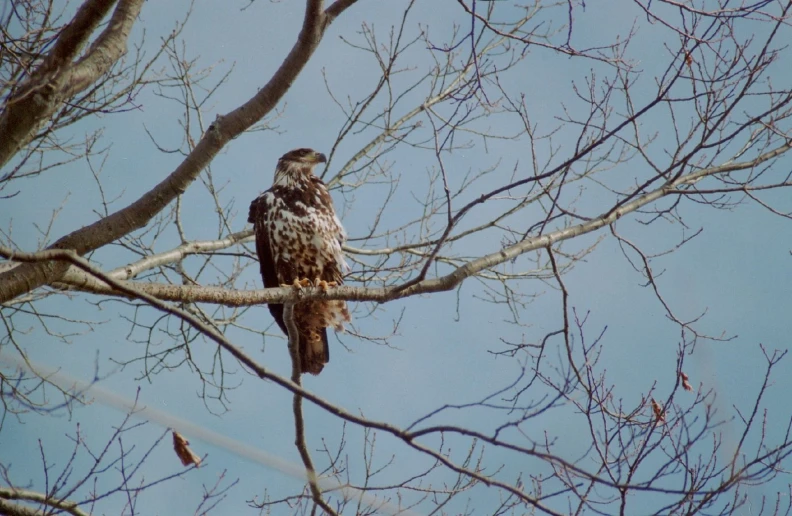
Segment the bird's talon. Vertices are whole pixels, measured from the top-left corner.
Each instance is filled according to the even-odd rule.
[[[291,286],[292,287],[296,290],[301,290],[306,287],[311,287],[312,283],[309,279],[305,278],[299,279],[295,278]]]
[[[334,281],[326,281],[319,278],[318,277],[315,281],[314,285],[318,288],[320,288],[323,292],[327,292],[329,288],[330,287],[334,287],[338,286],[338,283]]]

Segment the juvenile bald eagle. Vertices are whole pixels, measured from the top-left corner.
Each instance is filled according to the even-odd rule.
[[[347,267],[341,247],[346,238],[346,234],[334,210],[331,198],[325,185],[313,172],[315,165],[326,162],[326,156],[311,149],[302,148],[288,152],[278,160],[272,187],[254,200],[250,206],[248,221],[254,224],[257,253],[265,287],[277,287],[283,285],[313,284],[321,286],[342,284],[342,270]],[[329,359],[329,351],[326,328],[331,326],[338,330],[343,329],[343,322],[350,319],[345,301],[310,300],[297,303],[293,308],[294,320],[299,332],[299,347],[302,372],[319,374]],[[269,310],[284,333],[288,335],[281,304],[269,304]]]

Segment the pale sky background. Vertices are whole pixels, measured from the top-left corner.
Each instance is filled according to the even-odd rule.
[[[389,303],[373,318],[355,321],[359,333],[385,335],[403,309],[406,313],[393,349],[343,336],[348,352],[331,336],[331,361],[319,377],[304,376],[304,386],[353,413],[403,426],[441,405],[470,403],[509,384],[520,373],[517,361],[487,353],[502,348],[498,339],[535,341],[560,325],[560,294],[549,285],[535,280],[522,284],[523,293],[544,294],[520,313],[527,328],[507,324],[502,309],[476,300],[479,284],[470,280],[462,287],[457,318],[456,293],[450,292]],[[771,350],[788,350],[790,332],[790,222],[750,203],[728,212],[686,203],[683,213],[692,232],[703,226],[702,234],[677,252],[653,262],[665,298],[684,320],[708,311],[698,327],[703,333],[737,335],[730,343],[700,342],[685,368],[694,386],[716,389],[718,416],[731,421],[735,407],[748,411],[762,381],[764,363],[759,344]],[[96,296],[78,296],[69,302],[58,295],[41,302],[42,310],[105,323],[63,345],[36,327],[19,341],[32,359],[88,381],[97,359],[105,388],[131,399],[140,385],[142,402],[297,464],[290,393],[248,375],[230,361],[228,413],[211,415],[200,398],[200,382],[185,368],[142,381],[139,362],[119,371],[113,362],[140,356],[141,346],[128,339],[129,324],[114,301],[95,309]],[[220,199],[235,206],[234,232],[245,228],[248,202],[270,185],[275,160],[288,149],[306,146],[328,153],[345,118],[326,92],[322,71],[339,97],[356,99],[381,77],[373,58],[345,44],[340,37],[360,44],[360,23],[372,24],[382,37],[401,16],[403,2],[362,0],[334,23],[317,51],[279,107],[285,109],[275,131],[248,133],[231,142],[212,163],[215,184],[225,186]],[[600,366],[628,408],[657,385],[656,399],[665,399],[672,387],[680,333],[605,230],[569,243],[567,250],[582,249],[604,234],[605,242],[563,278],[579,314],[589,312],[588,339],[607,327]],[[204,112],[206,123],[246,101],[266,82],[291,47],[302,20],[303,2],[256,2],[241,13],[244,2],[198,2],[183,35],[189,57],[223,72],[234,64],[234,74]],[[179,107],[145,92],[137,100],[140,111],[86,119],[69,130],[77,137],[104,126],[104,143],[113,145],[102,175],[108,197],[120,196],[115,210],[140,196],[172,171],[182,157],[157,152],[143,125],[165,146],[180,146]],[[209,457],[198,471],[144,492],[137,507],[140,514],[192,514],[200,499],[203,485],[212,485],[225,469],[228,482],[239,479],[218,512],[224,514],[255,513],[245,502],[268,491],[278,498],[298,491],[302,482],[192,438],[193,450]],[[57,472],[71,452],[70,436],[78,423],[87,443],[100,447],[124,414],[98,403],[55,417],[8,417],[0,435],[0,458],[18,484],[44,490],[38,441]],[[96,220],[96,185],[83,161],[17,185],[21,193],[0,203],[0,221],[23,250],[36,250],[39,238],[32,224],[46,224],[54,207],[64,205],[50,232],[55,238]],[[601,1],[575,13],[580,46],[600,44],[636,25],[638,33],[627,54],[641,63],[647,92],[667,64],[662,43],[669,36],[626,2]],[[581,81],[593,65],[531,47],[527,61],[503,79],[523,91],[535,120],[555,128],[562,102],[575,107],[570,81]],[[407,219],[398,211],[416,206],[409,194],[425,192],[426,172],[436,165],[431,155],[404,148],[388,155],[403,180],[399,196],[383,220],[386,228]],[[445,164],[456,174],[491,166],[502,156],[502,170],[479,186],[483,190],[506,178],[520,157],[520,144],[494,141],[450,156]],[[437,43],[447,42],[454,23],[470,23],[455,1],[418,2],[406,25],[412,38],[423,27]],[[573,460],[590,444],[566,411],[552,411],[521,428],[532,437],[558,436],[558,452]],[[790,416],[790,359],[779,364],[766,397],[769,436],[779,436]],[[196,181],[183,200],[189,239],[213,238],[217,227],[208,196]],[[187,2],[146,2],[132,41],[138,41],[144,27],[150,45],[171,30]],[[387,436],[378,435],[375,463],[383,465],[396,453],[396,461],[378,481],[398,480],[431,464]],[[263,344],[249,333],[231,331],[230,339],[276,372],[288,376],[290,368],[285,342],[272,339]],[[679,234],[670,224],[640,225],[632,214],[619,222],[618,230],[650,251],[665,249]],[[342,426],[308,403],[305,408],[309,449],[338,445]],[[343,221],[352,238],[365,234],[384,192],[374,186],[356,199]],[[546,465],[487,448],[487,465],[492,471],[503,462],[507,473],[547,474]],[[144,466],[146,480],[180,469],[168,437]],[[444,412],[435,422],[458,423],[488,432],[501,420],[484,409],[467,413]],[[131,433],[124,443],[144,450],[164,429],[149,423]],[[416,77],[431,65],[428,49],[419,41],[404,58]],[[365,132],[344,142],[334,163],[337,168],[375,133]],[[492,508],[500,494],[481,485],[468,493],[472,505]],[[751,501],[789,491],[784,477],[751,490]],[[123,264],[128,255],[109,247],[93,257],[109,270]],[[588,215],[599,215],[607,206],[592,188],[578,207]],[[362,429],[348,425],[348,455],[358,468]],[[242,321],[256,327],[272,324],[268,310],[263,306],[251,308]],[[495,249],[500,243],[480,240],[454,248],[461,253]],[[215,346],[198,342],[192,348],[197,360],[210,365]],[[792,209],[786,190],[762,197],[780,209]],[[732,452],[738,426],[724,425],[724,458]],[[96,514],[118,514],[118,497],[98,503]],[[789,89],[792,73],[777,67],[773,77],[777,87]],[[246,269],[247,288],[262,288],[256,267]],[[554,141],[561,149],[557,163],[569,155],[562,130]],[[448,512],[462,511],[467,498],[461,495]],[[788,156],[774,165],[788,173],[792,162]],[[460,440],[448,440],[458,454],[467,446]],[[173,240],[162,239],[157,250],[171,249]],[[621,171],[630,179],[642,173],[628,168]],[[514,2],[497,6],[507,16]],[[75,477],[87,468],[84,461],[75,467]],[[548,504],[563,511],[563,499]],[[486,123],[500,129],[498,118]],[[789,27],[780,41],[790,41]]]

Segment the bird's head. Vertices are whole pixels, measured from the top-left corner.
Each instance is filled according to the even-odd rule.
[[[274,183],[286,186],[291,185],[306,180],[313,172],[314,167],[320,163],[325,163],[327,160],[324,154],[308,148],[300,148],[288,152],[279,159],[275,172]]]

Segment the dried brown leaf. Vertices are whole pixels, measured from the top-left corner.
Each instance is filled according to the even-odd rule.
[[[174,450],[184,466],[187,466],[193,464],[197,467],[199,467],[202,459],[196,455],[189,447],[189,441],[185,439],[182,435],[175,431],[173,431],[173,442]]]
[[[689,381],[688,375],[683,372],[680,372],[680,377],[682,381],[682,386],[684,390],[689,391],[693,391],[693,388]]]
[[[665,412],[661,405],[652,397],[651,403],[653,412],[655,417],[658,422],[663,423],[665,422]]]

